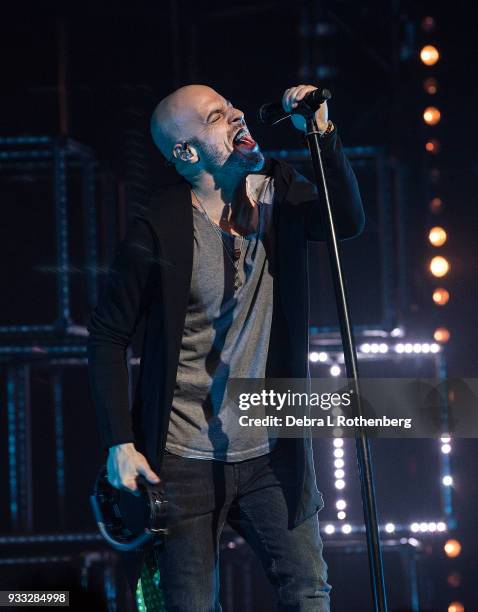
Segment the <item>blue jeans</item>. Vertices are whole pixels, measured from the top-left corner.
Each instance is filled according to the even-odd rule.
[[[180,457],[165,451],[161,472],[168,504],[168,524],[170,532],[164,545],[157,547],[155,552],[167,612],[220,612],[219,593],[219,539],[226,521],[247,541],[258,556],[278,596],[278,609],[282,611],[326,612],[330,610],[329,596],[330,586],[327,582],[327,566],[322,556],[322,542],[316,513],[292,529],[288,529],[288,513],[287,496],[293,489],[295,475],[283,450],[279,446],[269,454],[240,462],[230,463]]]

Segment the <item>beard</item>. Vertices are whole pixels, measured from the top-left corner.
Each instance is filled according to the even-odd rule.
[[[257,151],[250,151],[247,155],[235,150],[231,153],[227,153],[215,146],[202,142],[192,142],[198,151],[200,159],[205,169],[211,174],[222,173],[220,174],[228,173],[241,174],[260,171],[264,165],[265,159],[259,147]]]

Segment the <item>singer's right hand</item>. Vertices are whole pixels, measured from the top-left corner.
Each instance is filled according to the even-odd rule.
[[[304,97],[308,93],[317,89],[317,87],[310,85],[299,85],[288,89],[284,93],[282,99],[282,104],[285,112],[290,113]],[[316,112],[315,117],[319,131],[322,132],[326,130],[328,125],[328,110],[327,103],[325,100]],[[294,126],[297,130],[305,131],[306,127],[306,122],[303,116],[298,114],[292,114],[291,119]]]
[[[144,456],[135,449],[134,444],[130,442],[110,447],[107,462],[107,474],[108,480],[113,487],[127,491],[137,496],[140,495],[136,481],[137,475],[142,475],[152,484],[157,484],[160,480],[158,476],[153,472]]]

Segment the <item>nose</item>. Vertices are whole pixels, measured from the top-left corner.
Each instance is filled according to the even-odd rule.
[[[231,109],[230,117],[229,122],[235,124],[243,124],[244,122],[244,114],[241,110],[234,108]]]

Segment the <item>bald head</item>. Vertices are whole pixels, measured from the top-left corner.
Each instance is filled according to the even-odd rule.
[[[154,110],[151,120],[151,131],[154,142],[166,158],[170,159],[174,145],[179,142],[184,141],[196,136],[194,128],[195,123],[199,122],[203,119],[202,112],[207,105],[223,99],[217,92],[208,86],[200,85],[188,85],[178,89],[163,99]]]

